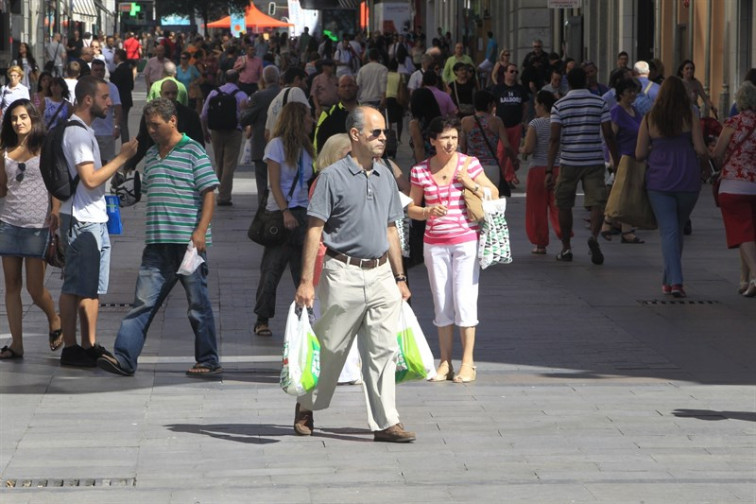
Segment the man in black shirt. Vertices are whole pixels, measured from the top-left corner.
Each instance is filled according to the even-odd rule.
[[[524,87],[517,83],[517,64],[509,63],[506,70],[504,81],[493,87],[492,92],[497,100],[496,115],[502,119],[506,128],[509,142],[512,149],[517,152],[519,148],[523,130],[523,122],[528,104],[528,92]],[[519,167],[518,163],[513,164],[509,157],[505,155],[503,145],[499,144],[497,154],[500,160],[507,160],[503,163],[503,178],[513,187],[519,183],[515,173]]]
[[[324,111],[318,119],[315,134],[315,147],[316,151],[321,148],[329,137],[339,133],[346,133],[346,119],[350,112],[356,108],[358,104],[357,100],[358,88],[354,77],[350,75],[345,75],[339,78],[337,93],[339,97],[339,103]]]

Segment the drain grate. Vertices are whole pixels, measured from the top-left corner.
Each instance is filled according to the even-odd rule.
[[[638,303],[642,305],[717,305],[721,303],[717,300],[704,300],[682,299],[652,299],[650,300],[638,300]]]
[[[132,303],[101,303],[99,310],[101,312],[119,312],[126,313],[130,311],[132,307]]]
[[[26,488],[30,489],[39,488],[58,488],[81,487],[132,487],[136,486],[136,478],[110,478],[88,479],[55,479],[57,478],[46,479],[34,478],[30,479],[18,478],[2,480],[1,488]]]

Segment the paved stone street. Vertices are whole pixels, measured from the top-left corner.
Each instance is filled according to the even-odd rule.
[[[316,435],[305,439],[291,434],[295,400],[278,387],[284,319],[295,290],[287,274],[280,284],[272,339],[252,335],[253,307],[262,249],[245,238],[257,200],[253,171],[238,170],[232,207],[218,208],[213,225],[214,245],[209,253],[210,285],[225,372],[222,382],[187,378],[183,372],[193,364],[193,340],[181,287],[176,287],[152,325],[136,376],[128,378],[59,366],[59,354],[48,351],[45,318],[24,293],[25,358],[0,364],[0,496],[2,503],[355,503],[420,502],[489,503],[754,503],[756,498],[756,301],[737,296],[738,254],[726,249],[721,219],[706,185],[693,215],[693,234],[685,239],[684,271],[689,299],[673,301],[660,295],[661,253],[657,233],[642,230],[643,246],[600,241],[607,260],[603,266],[592,266],[586,244],[588,230],[576,225],[573,264],[555,262],[558,244],[553,240],[547,256],[532,256],[524,229],[524,193],[520,188],[510,200],[508,210],[514,262],[482,271],[476,356],[479,378],[472,384],[414,382],[397,386],[398,407],[407,428],[417,432],[418,440],[409,445],[374,443],[367,427],[363,394],[359,386],[340,386],[330,409],[315,414]],[[131,302],[143,241],[144,203],[122,210],[125,233],[114,238],[110,293],[103,297],[98,329],[99,342],[111,350],[118,325]],[[409,271],[414,309],[435,354],[437,342],[425,267],[419,266]],[[56,299],[61,285],[59,270],[50,269],[46,283]],[[400,167],[410,169],[406,135],[400,149]],[[10,339],[3,306],[0,323],[3,341]],[[131,114],[132,132],[137,130],[141,100]],[[578,206],[576,224],[586,215]]]

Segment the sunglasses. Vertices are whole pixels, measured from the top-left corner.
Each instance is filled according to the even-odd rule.
[[[16,176],[16,181],[19,182],[23,181],[23,180],[25,176],[26,164],[22,162],[23,163],[18,163],[18,169],[19,171]]]
[[[513,74],[517,74],[519,73],[518,70],[511,70],[509,71],[508,72],[508,73]]]
[[[509,57],[510,55],[510,53],[505,53],[501,56],[504,57]]]
[[[391,129],[375,129],[368,132],[366,132],[370,134],[367,136],[378,138],[382,134],[387,137],[390,130]]]

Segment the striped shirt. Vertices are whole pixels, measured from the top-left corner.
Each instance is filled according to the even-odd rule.
[[[528,124],[535,131],[536,137],[536,143],[531,160],[531,166],[547,166],[548,160],[549,143],[551,131],[550,130],[550,119],[546,117],[537,117]],[[560,165],[560,154],[558,150],[554,162],[554,166]]]
[[[422,188],[426,207],[441,204],[447,206],[447,215],[439,217],[429,217],[427,223],[423,242],[433,245],[451,245],[478,240],[478,224],[467,219],[466,209],[462,192],[464,185],[456,180],[456,174],[463,166],[467,156],[458,152],[457,166],[451,183],[447,185],[438,185],[432,176],[428,159],[411,168],[411,184]],[[467,169],[469,175],[473,180],[483,173],[483,169],[478,159],[472,156]]]
[[[611,121],[610,111],[606,102],[586,89],[576,89],[568,92],[566,96],[555,103],[551,112],[551,123],[561,124],[561,164],[572,166],[581,166],[604,165],[604,159],[602,151],[601,124]]]
[[[147,205],[146,244],[167,243],[188,244],[201,218],[201,212],[203,200],[202,193],[218,186],[219,182],[213,170],[210,160],[201,145],[184,134],[182,138],[168,154],[165,158],[160,158],[157,145],[150,147],[145,157],[144,180],[143,184],[148,197]],[[206,244],[211,246],[211,231],[209,226],[206,236]]]

